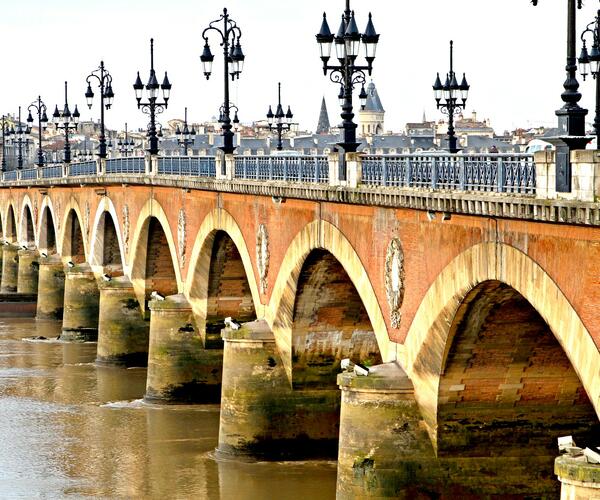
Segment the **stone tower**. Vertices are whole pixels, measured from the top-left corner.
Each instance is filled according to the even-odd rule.
[[[316,131],[317,134],[326,134],[330,132],[330,125],[327,108],[324,96],[323,96],[319,118],[318,123]]]
[[[384,133],[384,121],[385,111],[379,98],[375,84],[371,81],[367,87],[367,99],[365,108],[360,110],[359,114],[360,126],[359,130],[361,135],[365,137]]]

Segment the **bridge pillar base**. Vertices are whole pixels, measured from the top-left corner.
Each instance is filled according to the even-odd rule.
[[[250,459],[299,459],[319,457],[335,457],[339,430],[339,390],[293,390],[278,352],[273,334],[264,320],[243,324],[239,330],[223,329],[224,346],[223,375],[219,437],[217,453],[223,456],[233,456]]]
[[[600,465],[585,462],[566,456],[557,457],[555,461],[554,471],[562,485],[561,488],[561,499],[566,500],[584,500],[600,498]]]
[[[60,320],[63,318],[65,277],[64,267],[58,255],[40,259],[39,266],[38,296],[36,318],[44,320]]]
[[[205,349],[201,336],[196,328],[191,305],[184,296],[181,294],[168,297],[163,301],[152,301],[149,305],[151,312],[147,383],[145,400],[152,403],[219,403],[221,394],[221,386],[223,355],[223,349]]]
[[[98,337],[99,295],[98,285],[93,272],[88,264],[81,264],[67,270],[65,281],[63,321],[61,340],[68,341],[96,341]]]
[[[100,300],[98,334],[98,346],[96,363],[104,365],[119,366],[119,367],[146,366],[148,358],[149,324],[144,318],[132,284],[126,277],[119,277],[100,284]]]
[[[9,244],[2,247],[2,276],[0,286],[0,293],[17,293],[18,273],[18,255],[19,247]]]
[[[338,374],[338,383],[342,391],[340,422],[337,491],[337,499],[373,498],[414,498],[419,487],[430,482],[430,476],[437,470],[433,447],[427,433],[421,424],[422,418],[414,396],[414,388],[406,373],[396,364],[374,366],[367,377],[359,377],[352,373]]]
[[[36,250],[22,250],[24,249],[18,251],[18,268],[17,293],[28,294],[38,294],[39,265],[39,252]]]

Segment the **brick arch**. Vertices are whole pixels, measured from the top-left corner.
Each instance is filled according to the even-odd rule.
[[[39,249],[49,254],[55,253],[57,248],[57,242],[55,225],[54,221],[54,217],[49,206],[43,206],[41,211],[42,215],[41,216],[39,236]]]
[[[129,270],[134,290],[140,304],[146,304],[146,273],[148,261],[148,238],[151,236],[150,231],[158,224],[164,235],[166,247],[168,248],[169,255],[178,289],[173,293],[181,293],[183,289],[182,279],[177,257],[175,242],[171,230],[168,219],[164,210],[156,200],[150,199],[146,203],[141,210],[138,218],[130,252]]]
[[[191,255],[186,284],[186,293],[201,327],[208,314],[209,276],[213,248],[216,234],[220,231],[224,233],[230,238],[239,254],[252,299],[254,311],[259,318],[264,316],[264,308],[261,303],[256,279],[248,249],[240,228],[231,215],[223,209],[215,209],[207,215],[199,228]]]
[[[490,242],[473,246],[458,256],[442,271],[425,296],[410,327],[404,346],[399,351],[399,356],[415,387],[415,395],[435,449],[437,449],[438,398],[440,381],[452,334],[452,326],[461,306],[471,291],[484,282],[496,281],[511,287],[527,301],[548,326],[569,360],[584,387],[597,415],[600,415],[600,353],[592,338],[574,309],[562,292],[546,272],[526,254],[506,244]]]
[[[18,240],[21,245],[29,246],[36,245],[36,221],[34,217],[34,213],[31,200],[28,195],[25,195],[22,202],[19,223]]]
[[[376,338],[383,362],[393,362],[396,358],[396,348],[389,338],[383,314],[366,270],[354,248],[340,230],[327,221],[317,220],[309,224],[297,234],[286,252],[277,277],[267,312],[267,320],[272,327],[289,377],[292,378],[292,328],[294,307],[300,274],[307,257],[315,249],[325,250],[332,254],[342,266],[356,289],[366,310]]]
[[[94,271],[100,272],[109,271],[114,275],[122,275],[125,270],[125,255],[123,239],[119,224],[119,219],[114,205],[112,201],[109,197],[105,196],[101,200],[97,208],[94,219],[92,232],[90,262]]]
[[[82,262],[88,260],[89,250],[88,241],[84,234],[83,216],[77,200],[71,196],[69,200],[63,209],[63,213],[58,244],[59,252],[64,260],[72,256],[72,239],[75,231],[76,235],[80,235],[83,246],[83,258]]]
[[[16,215],[14,201],[10,200],[7,205],[2,226],[3,228],[3,237],[5,241],[11,242],[15,242],[17,238],[17,232]]]
[[[292,383],[294,387],[336,389],[341,360],[347,357],[368,366],[381,364],[381,359],[375,335],[366,310],[356,289],[340,262],[329,251],[317,249],[311,251],[304,262],[299,276],[293,313],[292,334]]]

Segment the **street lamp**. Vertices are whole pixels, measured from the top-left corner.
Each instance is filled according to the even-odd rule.
[[[134,144],[133,139],[129,140],[128,135],[128,126],[125,122],[125,136],[123,141],[119,137],[117,144],[117,149],[119,153],[123,156],[127,157],[131,153],[133,152]]]
[[[73,113],[70,112],[68,104],[68,85],[65,81],[65,104],[62,112],[59,112],[57,105],[53,114],[53,122],[57,130],[64,130],[65,135],[64,158],[64,163],[70,163],[71,159],[71,151],[69,143],[69,133],[77,131],[77,127],[79,122],[80,114],[76,105]]]
[[[100,124],[99,151],[98,156],[101,158],[107,158],[107,153],[105,132],[104,111],[111,108],[114,98],[114,93],[112,87],[112,77],[109,72],[105,69],[103,60],[101,61],[100,66],[89,75],[86,79],[88,86],[85,95],[87,102],[88,108],[92,109],[94,94],[91,85],[91,79],[96,78],[98,82],[98,86],[100,90]]]
[[[148,150],[151,155],[157,155],[159,151],[156,124],[156,114],[162,113],[168,106],[168,102],[172,86],[169,80],[166,71],[162,84],[159,85],[154,68],[154,41],[152,38],[150,42],[151,48],[151,63],[150,74],[148,82],[145,87],[140,79],[139,70],[137,73],[137,78],[133,86],[135,91],[138,109],[142,109],[143,113],[150,115],[150,121],[148,129],[149,143],[149,148]],[[162,90],[163,102],[158,101],[159,88]],[[147,101],[143,103],[142,100],[144,87],[146,90],[146,97]]]
[[[2,155],[1,172],[7,172],[6,151],[6,142],[9,135],[9,129],[7,119],[4,114],[1,119],[2,137]]]
[[[193,144],[196,133],[194,126],[190,131],[188,126],[187,117],[187,112],[188,108],[185,106],[185,116],[183,130],[181,130],[178,125],[175,132],[177,139],[179,145],[182,146],[185,156],[187,156],[188,150],[189,145]]]
[[[459,86],[453,66],[453,41],[450,41],[450,70],[447,74],[446,79],[444,84],[442,84],[438,73],[433,87],[435,100],[436,100],[437,109],[448,115],[448,142],[449,152],[454,154],[458,152],[457,143],[454,126],[454,116],[456,112],[465,109],[470,87],[467,81],[464,72]]]
[[[46,128],[48,123],[47,108],[41,99],[41,95],[37,97],[39,98],[28,107],[29,114],[27,120],[29,129],[32,129],[34,119],[32,115],[32,110],[35,110],[38,120],[38,167],[43,167],[44,163],[44,159],[42,145],[42,133]]]
[[[277,150],[280,151],[283,149],[282,140],[282,132],[291,130],[293,115],[289,106],[287,112],[284,113],[281,101],[281,83],[278,83],[278,105],[275,114],[274,114],[270,105],[267,115],[269,130],[277,129],[278,141]]]
[[[600,149],[600,10],[592,23],[590,23],[582,33],[581,38],[583,44],[581,54],[578,60],[580,72],[585,82],[587,75],[591,75],[596,82],[596,104],[594,124],[597,140],[597,149]],[[590,52],[588,53],[586,42],[586,35],[591,35],[592,39],[592,47]]]
[[[356,142],[356,130],[357,126],[353,121],[353,89],[357,84],[361,84],[361,105],[366,104],[366,94],[364,87],[366,80],[365,71],[372,75],[372,65],[376,55],[376,50],[380,35],[376,33],[370,12],[369,18],[365,32],[361,35],[356,24],[354,12],[350,10],[350,0],[346,0],[346,6],[338,32],[335,37],[331,32],[324,12],[320,31],[316,37],[319,45],[324,74],[331,70],[330,77],[331,81],[340,85],[340,103],[342,107],[343,131],[343,142],[337,144],[346,152],[355,152],[360,143]],[[365,48],[366,66],[357,65],[356,60],[359,54],[361,39]],[[331,49],[334,42],[339,65],[329,65],[328,62],[331,56]]]
[[[73,157],[77,160],[82,161],[89,161],[93,160],[94,154],[93,147],[90,147],[87,137],[84,137],[83,149],[79,148],[73,153]]]
[[[222,125],[224,144],[220,149],[226,154],[233,154],[235,148],[233,144],[233,137],[231,115],[232,104],[230,103],[229,76],[233,81],[242,74],[245,57],[240,42],[242,33],[236,22],[231,19],[226,8],[220,18],[209,23],[209,27],[204,30],[202,36],[205,42],[204,50],[200,58],[203,65],[203,71],[208,81],[212,72],[212,66],[214,58],[209,47],[207,33],[212,30],[217,32],[221,38],[221,46],[223,47],[224,63],[224,103],[221,108],[220,121]],[[223,29],[221,30],[213,25],[223,22]]]
[[[17,160],[19,169],[22,169],[23,165],[23,145],[27,146],[28,142],[27,136],[32,130],[28,127],[23,127],[21,119],[21,106],[19,106],[18,119],[16,131],[15,128],[11,129],[10,133],[13,137],[12,141],[17,147],[18,155]]]

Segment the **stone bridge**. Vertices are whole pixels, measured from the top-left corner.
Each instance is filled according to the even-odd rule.
[[[262,159],[217,158],[204,161],[215,170],[212,176],[182,175],[181,170],[160,171],[156,157],[141,162],[140,171],[111,171],[104,162],[46,167],[46,172],[20,172],[4,180],[0,190],[0,219],[3,242],[1,292],[38,293],[37,318],[63,320],[63,341],[98,340],[97,363],[116,366],[148,366],[146,401],[169,403],[222,402],[218,453],[268,458],[338,455],[338,497],[396,496],[417,487],[433,492],[452,483],[455,494],[547,494],[557,489],[551,471],[558,435],[571,434],[589,443],[599,438],[600,390],[600,204],[595,202],[597,157],[574,152],[574,191],[564,198],[552,190],[553,156],[537,155],[533,180],[517,190],[497,178],[479,181],[480,189],[468,188],[465,159],[457,168],[457,186],[411,186],[383,169],[405,160],[348,157],[345,175],[339,177],[336,157],[324,158],[325,175],[311,170],[314,182],[275,176],[279,166],[293,172],[299,161],[270,160],[268,179],[258,177]],[[343,357],[371,368],[368,378],[339,372]],[[438,165],[446,165],[441,157],[431,163],[427,183],[452,181]],[[503,159],[479,159],[496,170]],[[227,316],[242,327],[224,325]]]

